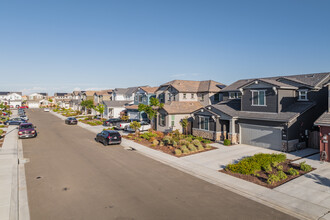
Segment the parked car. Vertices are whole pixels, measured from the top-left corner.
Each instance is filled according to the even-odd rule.
[[[6,125],[20,125],[22,123],[26,123],[27,121],[21,118],[14,118],[10,119],[3,123]]]
[[[28,109],[28,106],[20,106],[19,109],[26,109],[24,108]]]
[[[27,121],[29,120],[27,116],[26,115],[22,115],[19,117]]]
[[[21,123],[19,127],[18,128],[18,137],[21,138],[32,138],[37,136],[37,131],[34,129],[37,127],[32,125],[34,124],[30,123]]]
[[[151,129],[151,125],[149,123],[142,121],[141,123],[140,121],[141,127],[137,130],[140,131],[146,131],[150,129]],[[129,125],[126,130],[129,131],[134,131],[132,132],[136,131],[130,127]]]
[[[118,131],[110,130],[106,130],[99,133],[97,134],[95,139],[98,143],[99,142],[103,143],[104,146],[111,144],[120,144],[121,142],[121,136],[119,132]]]
[[[18,115],[21,116],[25,115],[25,112],[20,111],[19,110]]]
[[[69,124],[73,125],[76,125],[78,123],[77,119],[73,117],[70,117],[65,120],[65,124],[71,125]]]
[[[9,114],[6,112],[2,112],[3,117],[4,116],[7,116]]]
[[[123,121],[116,124],[116,128],[122,130],[126,130],[131,122],[136,121],[140,122],[140,120],[136,119],[130,119],[127,121]]]
[[[49,108],[44,108],[44,112],[49,112],[50,111]]]
[[[109,119],[105,121],[104,120],[103,126],[116,126],[117,122],[118,123],[123,121],[119,118],[111,118],[113,119]]]

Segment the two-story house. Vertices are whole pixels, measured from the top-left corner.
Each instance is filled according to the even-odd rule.
[[[280,150],[290,151],[294,149],[295,144],[302,143],[306,143],[308,136],[308,131],[312,129],[313,123],[325,110],[326,106],[324,102],[327,90],[323,85],[329,80],[329,73],[319,73],[317,74],[310,74],[253,79],[240,80],[235,82],[222,90],[223,101],[213,105],[209,105],[194,112],[193,135],[200,136],[219,141],[226,139],[230,139],[232,143],[239,143]]]
[[[319,127],[320,141],[320,159],[323,160],[330,162],[330,147],[329,143],[330,129],[330,82],[328,82],[326,86],[327,86],[328,90],[328,96],[327,100],[328,106],[327,110],[315,121],[315,125]]]
[[[113,90],[109,89],[111,90],[106,90],[96,91],[94,94],[94,101],[95,105],[101,104],[104,101],[110,101],[114,98],[112,98],[112,94]]]
[[[56,105],[58,105],[60,107],[65,108],[69,108],[70,106],[70,101],[72,98],[72,93],[54,93],[54,97]]]
[[[49,104],[48,101],[48,94],[46,93],[33,93],[27,96],[26,105],[30,108],[39,108],[41,106],[47,106]]]
[[[204,81],[180,80],[174,80],[161,85],[156,92],[157,97],[161,103],[164,103],[164,107],[158,111],[157,122],[157,126],[156,128],[158,131],[167,132],[178,129],[182,133],[184,128],[180,125],[180,121],[185,118],[191,118],[191,114],[198,109],[204,106],[217,103],[222,100],[222,95],[220,92],[225,86],[224,84],[210,80]],[[191,129],[188,127],[188,131],[190,134]]]
[[[80,104],[82,100],[82,94],[86,91],[74,91],[71,93],[72,97],[70,101],[69,100],[69,105],[73,110],[77,110],[81,111],[82,109]]]
[[[134,99],[136,91],[137,91],[138,87],[131,87],[127,88],[115,88],[112,92],[112,100],[108,100],[102,101],[102,103],[105,107],[104,117],[107,118],[117,118],[121,117],[121,115],[125,114],[127,104],[128,105],[130,105],[134,103]]]
[[[0,103],[4,103],[5,105],[9,105],[11,107],[15,107],[22,106],[22,92],[0,92]]]
[[[144,87],[139,87],[135,93],[134,99],[134,103],[131,105],[126,106],[126,112],[130,119],[139,119],[144,121],[148,121],[149,120],[146,113],[142,112],[139,112],[138,109],[139,104],[151,105],[150,104],[150,100],[153,96],[154,99],[156,96],[156,91],[158,88],[159,87],[155,87],[143,86]]]

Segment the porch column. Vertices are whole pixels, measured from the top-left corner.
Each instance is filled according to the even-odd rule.
[[[236,144],[238,143],[238,139],[237,134],[235,130],[235,123],[237,119],[236,118],[232,118],[230,121],[229,128],[229,132],[228,139],[232,141],[231,142],[232,144]]]

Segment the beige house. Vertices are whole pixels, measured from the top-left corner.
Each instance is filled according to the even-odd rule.
[[[167,132],[173,131],[178,129],[182,134],[183,130],[183,129],[180,123],[181,120],[185,118],[191,118],[191,113],[203,107],[203,106],[200,102],[196,101],[183,102],[175,101],[170,102],[172,103],[166,104],[165,104],[163,108],[158,111],[157,120],[157,124],[156,128],[158,131]]]
[[[112,96],[113,90],[109,89],[110,90],[106,90],[96,91],[94,94],[94,104],[96,105],[100,104],[104,101],[111,101],[113,100]]]

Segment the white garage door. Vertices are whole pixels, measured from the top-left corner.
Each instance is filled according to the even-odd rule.
[[[247,124],[240,124],[241,139],[241,143],[260,147],[273,149],[277,150],[281,150],[282,148],[281,132],[281,128],[277,128],[264,126],[251,125]]]
[[[31,108],[39,108],[39,103],[28,103],[28,107]]]

